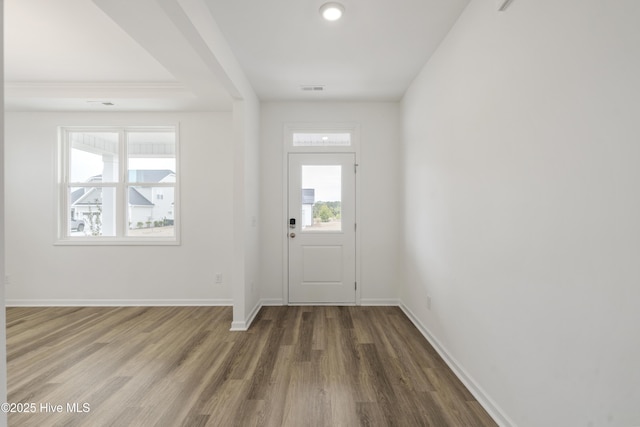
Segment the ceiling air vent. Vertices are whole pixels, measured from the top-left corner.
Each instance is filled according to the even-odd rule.
[[[109,101],[87,100],[89,101],[85,101],[90,105],[96,105],[100,104],[106,106],[112,106],[115,104]]]
[[[325,86],[321,85],[304,85],[300,87],[303,92],[322,92],[325,90]]]

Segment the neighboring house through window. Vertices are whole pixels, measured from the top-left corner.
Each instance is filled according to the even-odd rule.
[[[178,225],[176,213],[178,207],[177,192],[177,133],[175,127],[149,128],[86,128],[64,127],[60,133],[58,176],[59,188],[58,243],[135,243],[178,243]]]

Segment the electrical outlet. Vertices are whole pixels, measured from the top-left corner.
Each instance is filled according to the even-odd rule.
[[[426,300],[426,306],[428,310],[431,310],[431,296],[427,295]]]
[[[221,284],[223,279],[222,273],[216,273],[215,276],[215,283],[217,284]]]
[[[7,285],[11,284],[11,275],[5,275],[5,285]]]

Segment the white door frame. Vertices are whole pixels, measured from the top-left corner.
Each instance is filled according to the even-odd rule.
[[[360,165],[360,126],[356,123],[285,123],[284,128],[282,167],[282,188],[283,202],[281,215],[282,257],[283,261],[282,272],[282,300],[284,305],[289,305],[289,251],[288,198],[288,181],[289,165],[288,159],[290,153],[304,153],[308,154],[319,153],[354,153],[356,165]],[[311,147],[299,147],[293,145],[293,134],[298,132],[307,133],[351,133],[351,146]],[[355,301],[356,305],[360,305],[362,284],[361,277],[361,240],[363,229],[360,225],[360,181],[361,183],[359,166],[356,174],[355,189],[356,197],[355,204],[356,208],[355,219],[358,225],[355,238],[356,251],[355,258],[356,265],[355,270],[357,287]]]

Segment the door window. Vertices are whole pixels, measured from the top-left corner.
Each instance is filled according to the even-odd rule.
[[[342,230],[342,165],[302,165],[301,224],[301,231],[306,232],[334,232]]]

